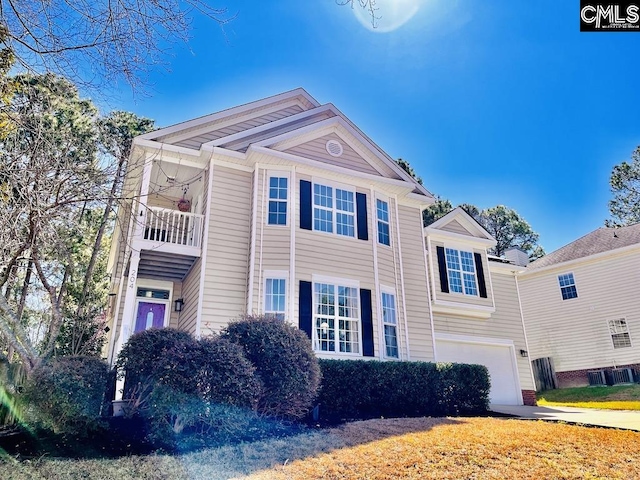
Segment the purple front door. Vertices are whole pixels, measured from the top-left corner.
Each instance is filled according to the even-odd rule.
[[[136,322],[134,332],[135,333],[152,328],[162,328],[164,325],[164,321],[166,308],[165,304],[140,301],[138,304]]]

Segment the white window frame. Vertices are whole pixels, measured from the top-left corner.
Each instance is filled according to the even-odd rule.
[[[383,349],[383,358],[393,360],[399,360],[401,355],[400,336],[398,314],[398,297],[396,292],[393,288],[381,285],[380,288],[380,305],[382,310],[380,316],[382,324]],[[387,341],[385,329],[386,326],[392,326],[395,328],[395,332],[397,349],[397,356],[389,356],[387,353]],[[383,295],[389,295],[393,297],[394,303],[394,310],[395,324],[392,324],[385,322],[384,309],[385,311]]]
[[[633,346],[629,329],[629,325],[625,317],[624,317],[607,320],[607,326],[613,349],[617,350],[627,348],[629,348]],[[620,346],[616,346],[614,339],[614,335],[623,335],[626,334],[629,341],[629,345]],[[624,331],[618,331],[618,328],[612,322],[620,322],[620,321],[624,322]]]
[[[391,229],[390,224],[391,216],[390,207],[390,203],[388,199],[382,198],[376,196],[375,200],[376,230],[376,235],[378,244],[383,246],[390,247],[391,245]],[[384,243],[380,241],[380,235],[379,228],[380,224],[386,224],[388,231],[389,243]],[[386,221],[380,218],[378,211],[378,201],[385,203],[387,207],[387,217],[388,217]]]
[[[468,247],[457,245],[444,245],[445,257],[445,264],[447,271],[447,276],[449,291],[449,293],[456,295],[462,295],[470,297],[479,297],[479,288],[478,275],[475,263],[475,252]],[[447,257],[447,250],[452,250],[457,252],[457,258],[460,266],[460,270],[450,269]],[[460,277],[462,289],[462,292],[457,292],[452,289],[451,278],[452,278],[451,273],[452,271],[460,273]],[[469,253],[471,256],[471,264],[473,268],[473,272],[465,271],[462,266],[462,257],[461,252]],[[475,289],[475,293],[468,293],[464,277],[465,274],[469,275],[473,275]]]
[[[263,284],[262,307],[262,311],[264,315],[277,314],[282,313],[284,316],[283,321],[288,321],[290,317],[289,314],[289,304],[288,300],[289,290],[289,272],[284,270],[267,270],[263,272]],[[284,291],[285,298],[284,305],[284,311],[267,310],[267,284],[268,280],[284,280],[285,284]]]
[[[265,207],[265,224],[270,227],[280,228],[289,226],[290,217],[291,181],[291,176],[290,172],[286,171],[266,170],[266,177],[264,197]],[[269,223],[269,203],[272,201],[286,203],[286,220],[285,224],[273,224]],[[271,178],[287,178],[287,200],[275,199],[270,199],[270,184]]]
[[[363,357],[362,332],[362,316],[360,296],[360,285],[358,281],[348,279],[317,275],[312,275],[312,342],[314,351],[320,355],[344,357]],[[328,315],[322,315],[318,314],[318,304],[316,298],[316,284],[328,284],[334,286],[334,326],[335,335],[333,340],[335,350],[322,350],[320,347],[320,340],[317,333],[317,317],[328,317]],[[339,336],[340,331],[338,326],[340,319],[357,322],[358,336],[357,340],[358,344],[358,352],[339,352],[339,346],[340,341]],[[346,287],[356,289],[357,311],[357,318],[339,316],[338,297],[338,291],[339,287]]]
[[[579,298],[575,276],[573,272],[568,272],[566,273],[558,274],[557,277],[558,284],[560,289],[561,297],[563,301],[570,300],[577,298]],[[568,298],[564,298],[563,292],[563,288],[569,288],[573,286],[576,295]],[[562,286],[560,279],[560,277],[570,276],[574,283]]]
[[[358,239],[357,196],[355,187],[320,178],[312,177],[311,205],[312,211],[312,227],[313,231],[336,236],[343,238],[347,238]],[[352,236],[337,233],[337,213],[348,215],[351,213],[337,208],[336,193],[337,189],[349,192],[353,194],[353,203],[354,207],[353,216],[353,221],[354,235]],[[332,188],[332,208],[321,206],[315,204],[315,186],[318,185]],[[322,230],[316,229],[315,224],[315,212],[316,208],[326,211],[330,211],[332,216],[332,228],[330,232]]]

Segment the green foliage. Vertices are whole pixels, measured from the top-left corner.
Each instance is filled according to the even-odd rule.
[[[625,226],[640,222],[640,145],[632,152],[630,162],[625,161],[613,167],[610,179],[610,186],[613,197],[609,202],[609,210],[612,218],[605,221],[607,227]]]
[[[28,405],[27,414],[35,423],[58,433],[77,435],[86,435],[101,426],[100,417],[103,408],[108,377],[108,366],[102,360],[92,357],[75,356],[55,358],[37,367],[32,373],[25,386],[24,398]]]
[[[253,364],[263,386],[263,392],[258,403],[258,411],[268,416],[286,419],[295,419],[303,417],[311,407],[316,396],[320,381],[320,369],[308,337],[298,328],[273,318],[262,316],[247,316],[231,323],[221,332],[221,336],[243,347],[246,356]]]
[[[443,199],[438,196],[435,202],[424,210],[423,211],[423,225],[428,226],[440,218],[444,216],[454,209],[450,201],[446,199]]]
[[[477,365],[453,364],[438,364],[422,362],[395,362],[336,360],[319,360],[323,377],[318,400],[321,416],[331,420],[411,416],[436,416],[478,413],[486,411],[488,406],[489,382],[488,373],[485,367]]]
[[[407,173],[413,178],[415,179],[418,184],[423,185],[423,181],[421,177],[417,175],[417,174],[408,161],[405,160],[399,157],[396,161],[398,165],[399,166]]]

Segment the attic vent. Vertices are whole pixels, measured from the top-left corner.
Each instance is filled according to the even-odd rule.
[[[341,143],[335,140],[328,140],[326,144],[326,149],[329,154],[334,157],[338,157],[342,155],[343,151],[343,147],[342,147]]]

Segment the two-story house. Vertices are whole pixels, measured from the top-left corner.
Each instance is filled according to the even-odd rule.
[[[633,381],[633,370],[640,371],[640,297],[636,296],[635,287],[640,284],[640,224],[617,228],[600,228],[533,262],[519,277],[522,300],[522,307],[531,349],[531,360],[550,358],[560,387],[610,383],[621,383]]]
[[[427,245],[429,239],[422,227],[422,210],[435,199],[330,103],[321,105],[301,88],[169,127],[136,138],[124,187],[129,203],[120,209],[109,263],[112,279],[110,318],[112,326],[107,355],[112,362],[131,334],[152,327],[176,326],[197,336],[213,334],[243,313],[270,314],[294,324],[306,332],[319,358],[373,358],[381,360],[438,360],[431,283]],[[469,292],[452,300],[453,304],[492,308],[483,295],[493,288],[478,282],[475,302]],[[485,273],[489,275],[486,247],[491,241],[475,240],[472,234],[466,237],[480,256]],[[528,379],[515,379],[512,388],[532,389]],[[511,318],[516,328],[523,327],[518,313]],[[522,404],[522,396],[513,395],[509,401]],[[467,317],[470,310],[463,309],[455,311]],[[444,346],[450,338],[441,337]],[[520,347],[520,337],[514,341]]]

